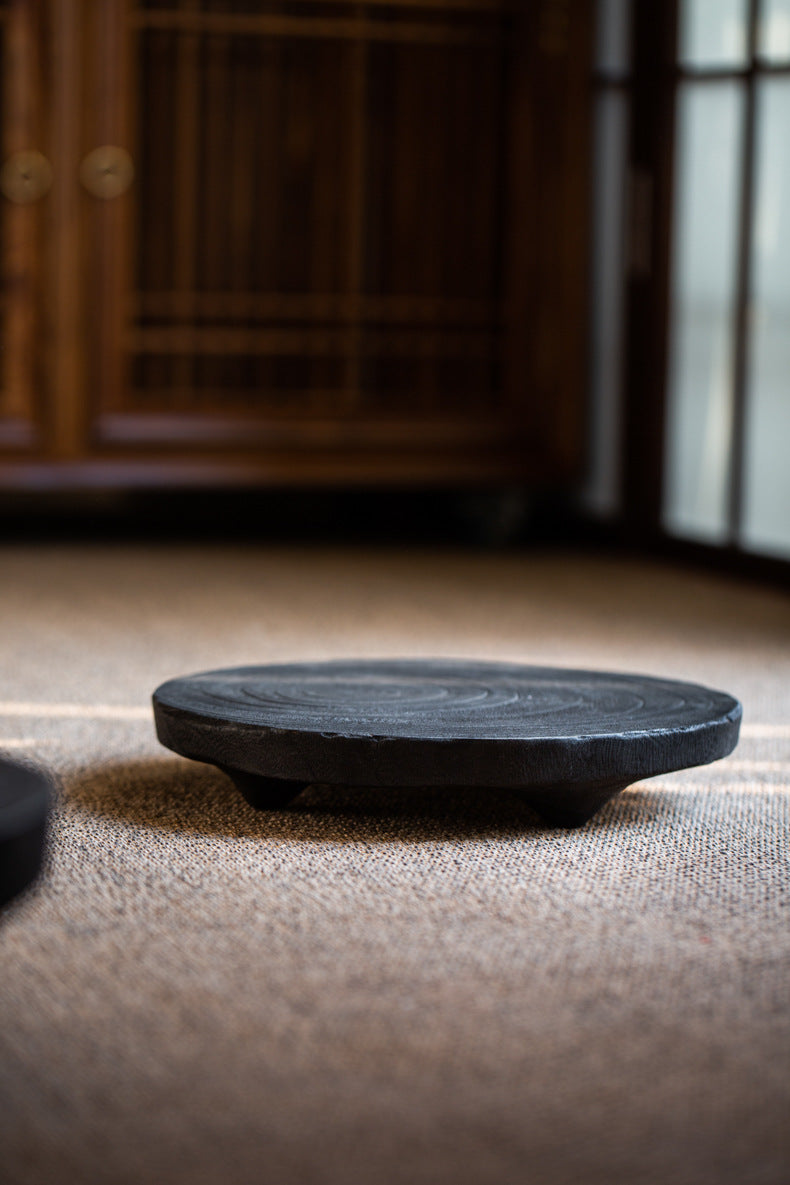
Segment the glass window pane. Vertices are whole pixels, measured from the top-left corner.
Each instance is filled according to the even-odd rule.
[[[747,402],[744,507],[742,543],[747,548],[790,556],[790,136],[790,78],[779,78],[762,81],[758,94],[756,209],[753,250],[753,289],[751,358],[749,392]]]
[[[598,97],[595,113],[591,335],[590,446],[590,467],[583,495],[584,502],[593,513],[604,515],[614,512],[619,506],[620,475],[618,461],[620,434],[623,341],[625,171],[628,128],[628,100],[621,91],[603,90]]]
[[[762,0],[758,34],[758,52],[761,57],[773,61],[790,61],[790,0]]]
[[[682,0],[680,8],[680,31],[679,61],[684,65],[695,67],[738,67],[746,64],[747,56],[748,0]]]
[[[630,66],[630,40],[633,0],[599,0],[598,5],[595,62],[598,71],[621,76],[627,72]]]
[[[718,543],[727,537],[733,385],[733,339],[737,252],[739,192],[744,106],[743,84],[733,81],[700,84],[688,83],[679,89],[673,275],[664,505],[664,523],[669,532]]]

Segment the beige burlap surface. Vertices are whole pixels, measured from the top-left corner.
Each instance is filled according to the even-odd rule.
[[[7,546],[0,555],[0,750],[50,767],[59,782],[46,871],[37,888],[0,914],[0,1180],[23,1185],[235,1185],[784,1185],[790,1178],[790,920],[787,831],[790,790],[790,603],[777,591],[647,564],[567,556],[334,550]],[[149,707],[152,688],[169,676],[233,664],[355,655],[454,655],[655,673],[709,683],[743,699],[745,724],[739,749],[723,763],[641,783],[622,795],[581,831],[547,830],[512,793],[310,789],[292,809],[267,816],[251,811],[219,772],[168,755],[155,741]]]

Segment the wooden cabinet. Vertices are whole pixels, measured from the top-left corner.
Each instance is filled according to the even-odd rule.
[[[4,195],[0,217],[4,277],[0,481],[4,485],[243,483],[561,481],[572,475],[581,451],[584,372],[590,5],[584,2],[505,3],[501,0],[263,0],[8,0],[1,6]]]

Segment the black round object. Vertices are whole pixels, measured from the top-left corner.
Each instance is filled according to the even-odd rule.
[[[0,758],[0,906],[5,904],[30,884],[38,874],[42,863],[50,790],[48,781],[43,774],[22,765]]]
[[[158,688],[153,697],[157,734],[163,744],[186,757],[213,763],[229,774],[250,803],[263,809],[284,805],[309,783],[388,786],[455,785],[519,788],[544,818],[566,826],[586,821],[603,802],[635,780],[719,759],[732,751],[737,742],[742,706],[731,696],[693,684],[643,676],[452,660],[387,660],[256,666],[208,672],[171,680]]]

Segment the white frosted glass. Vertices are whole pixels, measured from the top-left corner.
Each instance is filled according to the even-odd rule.
[[[634,0],[598,0],[595,61],[597,69],[602,72],[619,75],[626,73],[630,66],[630,38],[633,6]]]
[[[663,514],[665,527],[672,533],[718,543],[727,537],[733,390],[733,343],[740,171],[743,130],[744,96],[741,83],[725,81],[701,84],[687,83],[679,89],[676,158],[676,180],[665,479]]]
[[[682,64],[697,67],[736,67],[745,65],[747,56],[748,0],[682,0],[680,7],[679,59]]]
[[[758,30],[758,53],[760,57],[776,62],[790,61],[790,0],[762,0]]]
[[[595,112],[591,337],[590,446],[589,472],[582,496],[587,508],[602,517],[618,509],[620,488],[619,453],[622,383],[624,270],[624,234],[625,168],[628,128],[628,106],[625,94],[610,89],[599,94]]]
[[[790,136],[790,78],[777,78],[761,81],[758,93],[756,208],[753,245],[752,332],[745,440],[744,507],[742,544],[749,549],[790,556]]]

